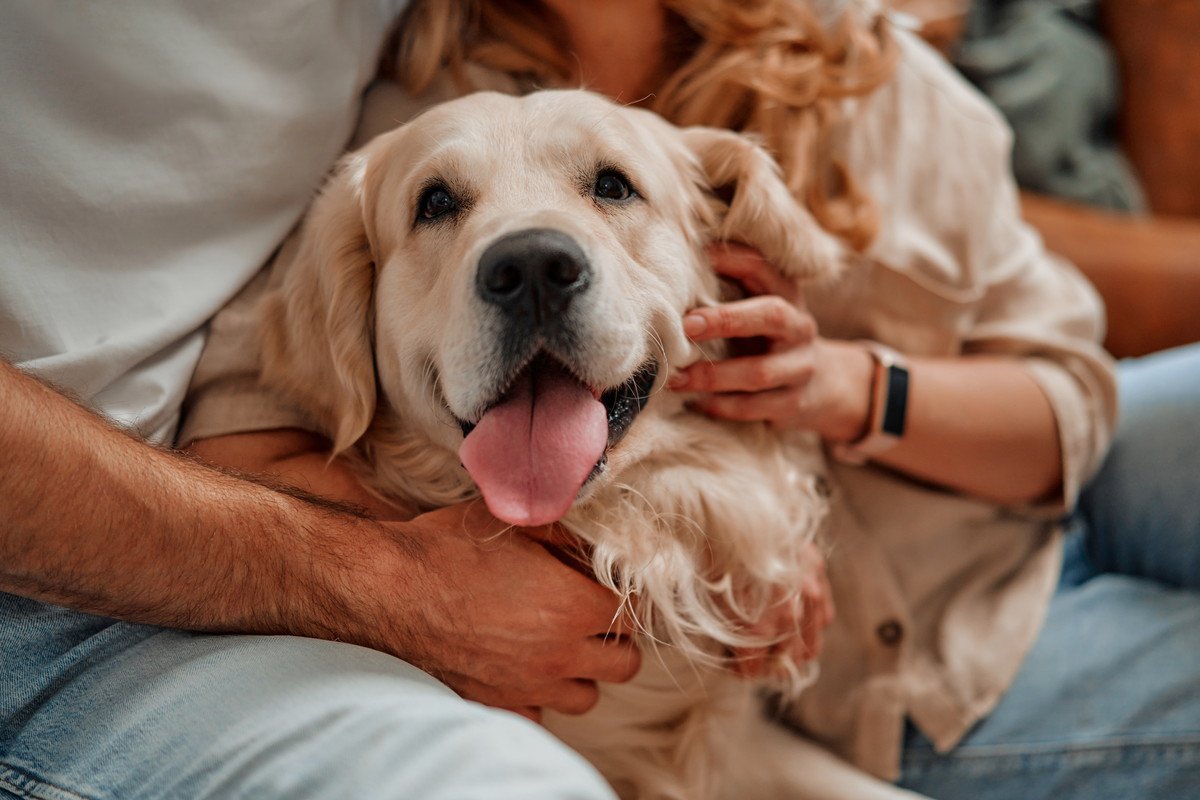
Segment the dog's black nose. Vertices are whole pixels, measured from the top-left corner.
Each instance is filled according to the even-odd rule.
[[[482,299],[501,308],[507,315],[539,325],[565,312],[573,298],[588,287],[591,276],[591,270],[584,253],[577,243],[564,233],[549,229],[529,229],[506,235],[489,246],[480,259],[477,275],[477,291]]]

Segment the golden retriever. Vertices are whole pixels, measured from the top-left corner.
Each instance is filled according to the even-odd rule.
[[[494,515],[517,526],[560,522],[586,543],[597,579],[628,599],[642,627],[643,669],[630,684],[603,687],[598,707],[580,718],[548,714],[544,724],[596,764],[623,796],[643,798],[816,797],[799,741],[762,720],[756,685],[732,676],[726,664],[729,648],[770,645],[747,634],[747,624],[773,603],[792,599],[807,567],[802,554],[822,518],[823,501],[813,481],[820,450],[810,438],[689,414],[680,396],[660,390],[670,371],[707,356],[681,330],[685,310],[718,301],[719,283],[704,254],[706,243],[720,239],[749,243],[795,280],[831,276],[839,268],[840,247],[788,193],[770,156],[745,137],[724,130],[675,128],[649,112],[620,107],[585,91],[558,91],[515,97],[486,92],[439,105],[345,158],[312,208],[274,290],[264,298],[264,377],[322,422],[374,492],[423,510],[482,496]],[[777,689],[798,689],[807,672],[784,658],[775,671]]]

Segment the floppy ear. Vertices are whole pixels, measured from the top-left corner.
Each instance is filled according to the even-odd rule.
[[[367,204],[364,199],[366,156],[359,153],[344,159],[310,209],[296,241],[284,246],[273,268],[283,273],[273,277],[274,290],[264,298],[262,339],[265,382],[280,387],[333,439],[335,453],[348,448],[363,435],[375,414],[376,384],[373,350],[373,303],[375,267],[365,215]]]
[[[765,150],[745,136],[728,130],[702,127],[690,127],[682,130],[683,141],[696,157],[706,182],[724,205],[715,233],[718,239],[741,242],[757,249],[786,275],[793,278],[822,278],[835,276],[841,265],[843,248],[793,196],[785,184],[777,164]]]

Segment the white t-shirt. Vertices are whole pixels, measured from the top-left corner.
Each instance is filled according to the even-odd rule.
[[[128,0],[70,4],[27,0],[6,3],[0,37],[0,356],[67,391],[92,408],[158,442],[172,441],[184,392],[202,348],[204,323],[256,272],[298,219],[355,128],[361,94],[373,75],[381,43],[405,0],[143,2]]]

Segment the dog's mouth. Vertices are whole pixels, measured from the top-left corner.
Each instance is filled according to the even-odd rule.
[[[616,445],[626,434],[647,402],[657,374],[657,364],[650,360],[623,383],[603,390],[588,386],[561,362],[542,352],[516,373],[505,391],[474,422],[459,420],[465,438],[459,453],[461,461],[479,487],[491,512],[502,520],[525,527],[552,523],[566,514],[583,486],[603,470],[609,449]]]

